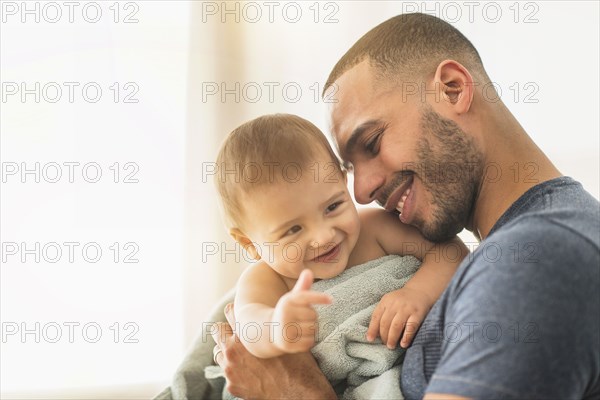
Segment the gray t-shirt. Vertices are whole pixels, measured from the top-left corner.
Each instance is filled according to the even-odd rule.
[[[496,223],[489,235],[461,265],[447,288],[428,315],[406,354],[402,372],[401,387],[406,399],[422,398],[425,392],[454,394],[475,398],[551,399],[600,398],[600,203],[571,178],[561,177],[540,184],[530,189],[510,207]]]

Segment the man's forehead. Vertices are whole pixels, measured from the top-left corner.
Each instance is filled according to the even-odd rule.
[[[338,145],[344,145],[352,131],[360,124],[365,115],[360,111],[365,111],[367,106],[373,98],[374,92],[374,78],[373,69],[367,59],[343,73],[334,83],[326,95],[329,105],[329,127],[333,137]]]

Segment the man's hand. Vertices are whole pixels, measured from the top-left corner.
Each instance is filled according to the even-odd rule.
[[[389,349],[395,349],[402,334],[400,346],[406,348],[410,345],[419,327],[429,311],[433,303],[430,297],[418,290],[405,287],[389,293],[383,296],[381,301],[374,310],[367,333],[367,340],[372,341],[380,334],[382,341]]]
[[[247,351],[231,329],[235,324],[233,305],[229,304],[224,311],[229,323],[217,323],[212,335],[220,350],[216,356],[217,363],[223,368],[227,381],[227,390],[234,396],[246,399],[272,398],[303,399],[311,398],[318,399],[337,399],[336,395],[310,353],[290,354],[268,359],[262,359],[254,357]]]
[[[314,304],[330,304],[332,300],[330,296],[324,293],[312,291],[310,289],[313,283],[313,273],[309,270],[304,270],[299,277],[293,289],[289,292],[280,298],[276,305],[273,315],[274,329],[274,344],[281,350],[287,353],[296,353],[309,351],[315,343],[315,339],[317,320],[318,315],[312,306]]]

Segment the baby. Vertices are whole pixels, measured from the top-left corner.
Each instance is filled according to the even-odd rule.
[[[397,215],[378,209],[357,210],[348,191],[346,173],[322,132],[309,122],[295,115],[277,114],[260,117],[241,125],[228,136],[218,155],[216,182],[231,235],[257,261],[244,271],[238,282],[234,305],[236,323],[243,327],[249,324],[262,331],[250,338],[240,334],[240,340],[253,355],[263,358],[275,357],[283,354],[309,351],[315,344],[317,314],[313,306],[329,304],[334,300],[327,294],[311,290],[313,281],[336,277],[347,269],[387,255],[412,255],[422,261],[420,268],[402,288],[384,295],[371,316],[366,339],[373,342],[378,336],[388,348],[408,347],[422,321],[449,281],[468,250],[458,238],[443,244],[433,244],[424,239],[416,229],[400,222]],[[452,260],[445,260],[445,245],[459,249],[459,256]],[[293,341],[283,329],[293,323],[298,329]]]

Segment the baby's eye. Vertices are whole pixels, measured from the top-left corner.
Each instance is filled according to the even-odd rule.
[[[289,235],[294,234],[301,230],[301,227],[299,225],[295,225],[287,231],[286,232],[284,235],[285,236]]]
[[[332,204],[327,207],[326,212],[332,212],[338,208],[342,203],[342,201],[338,201],[338,202]]]

